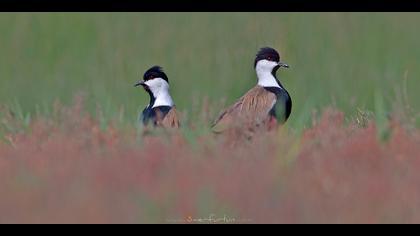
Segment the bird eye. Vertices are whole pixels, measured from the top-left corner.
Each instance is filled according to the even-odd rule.
[[[268,56],[267,59],[270,60],[272,59],[271,56]]]

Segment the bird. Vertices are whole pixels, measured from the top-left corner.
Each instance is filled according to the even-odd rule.
[[[213,132],[217,133],[221,133],[234,127],[242,129],[246,126],[246,128],[252,129],[256,127],[265,127],[270,130],[280,124],[284,124],[290,116],[292,107],[292,101],[288,92],[277,77],[276,73],[279,68],[289,68],[289,65],[281,61],[279,53],[274,49],[270,47],[262,47],[257,53],[254,62],[254,67],[257,77],[257,85],[244,94],[238,101],[223,111],[219,115],[212,125]]]
[[[140,120],[144,126],[148,126],[151,122],[154,127],[175,128],[179,128],[180,124],[177,111],[174,104],[173,100],[169,92],[169,80],[162,67],[158,66],[152,66],[143,74],[143,79],[135,83],[134,87],[142,86],[147,93],[149,94],[150,98],[150,102],[145,108],[140,115]]]

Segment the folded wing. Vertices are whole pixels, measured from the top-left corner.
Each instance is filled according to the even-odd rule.
[[[158,124],[166,128],[179,128],[180,124],[177,111],[176,111],[175,107],[172,107],[169,111],[164,117],[163,119],[159,119]]]
[[[253,126],[255,125],[259,125],[269,120],[270,116],[270,111],[273,107],[276,101],[276,95],[260,86],[256,86],[250,90],[243,96],[234,104],[221,113],[214,123],[212,127],[213,131],[217,133],[225,131],[227,129],[237,126],[241,127],[249,125]]]

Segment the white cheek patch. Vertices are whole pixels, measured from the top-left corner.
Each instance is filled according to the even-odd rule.
[[[155,88],[155,89],[161,86],[161,80],[164,80],[160,78],[153,78],[155,79],[147,80],[145,83],[150,89]]]

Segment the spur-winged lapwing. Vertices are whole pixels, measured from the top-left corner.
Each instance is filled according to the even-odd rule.
[[[258,80],[257,85],[240,98],[238,101],[221,113],[212,126],[213,131],[217,133],[222,132],[232,127],[242,128],[265,127],[269,129],[285,122],[289,117],[291,112],[292,104],[291,98],[289,94],[276,76],[277,70],[282,67],[288,68],[288,65],[280,61],[280,55],[275,49],[268,47],[264,47],[257,53],[254,64]]]
[[[161,67],[157,66],[153,66],[144,73],[143,80],[137,82],[134,87],[136,87],[141,85],[150,96],[150,102],[140,115],[140,119],[143,124],[147,125],[151,123],[155,126],[159,126],[167,128],[169,127],[174,128],[178,128],[180,124],[173,100],[169,92],[169,83],[167,75],[163,71]]]

